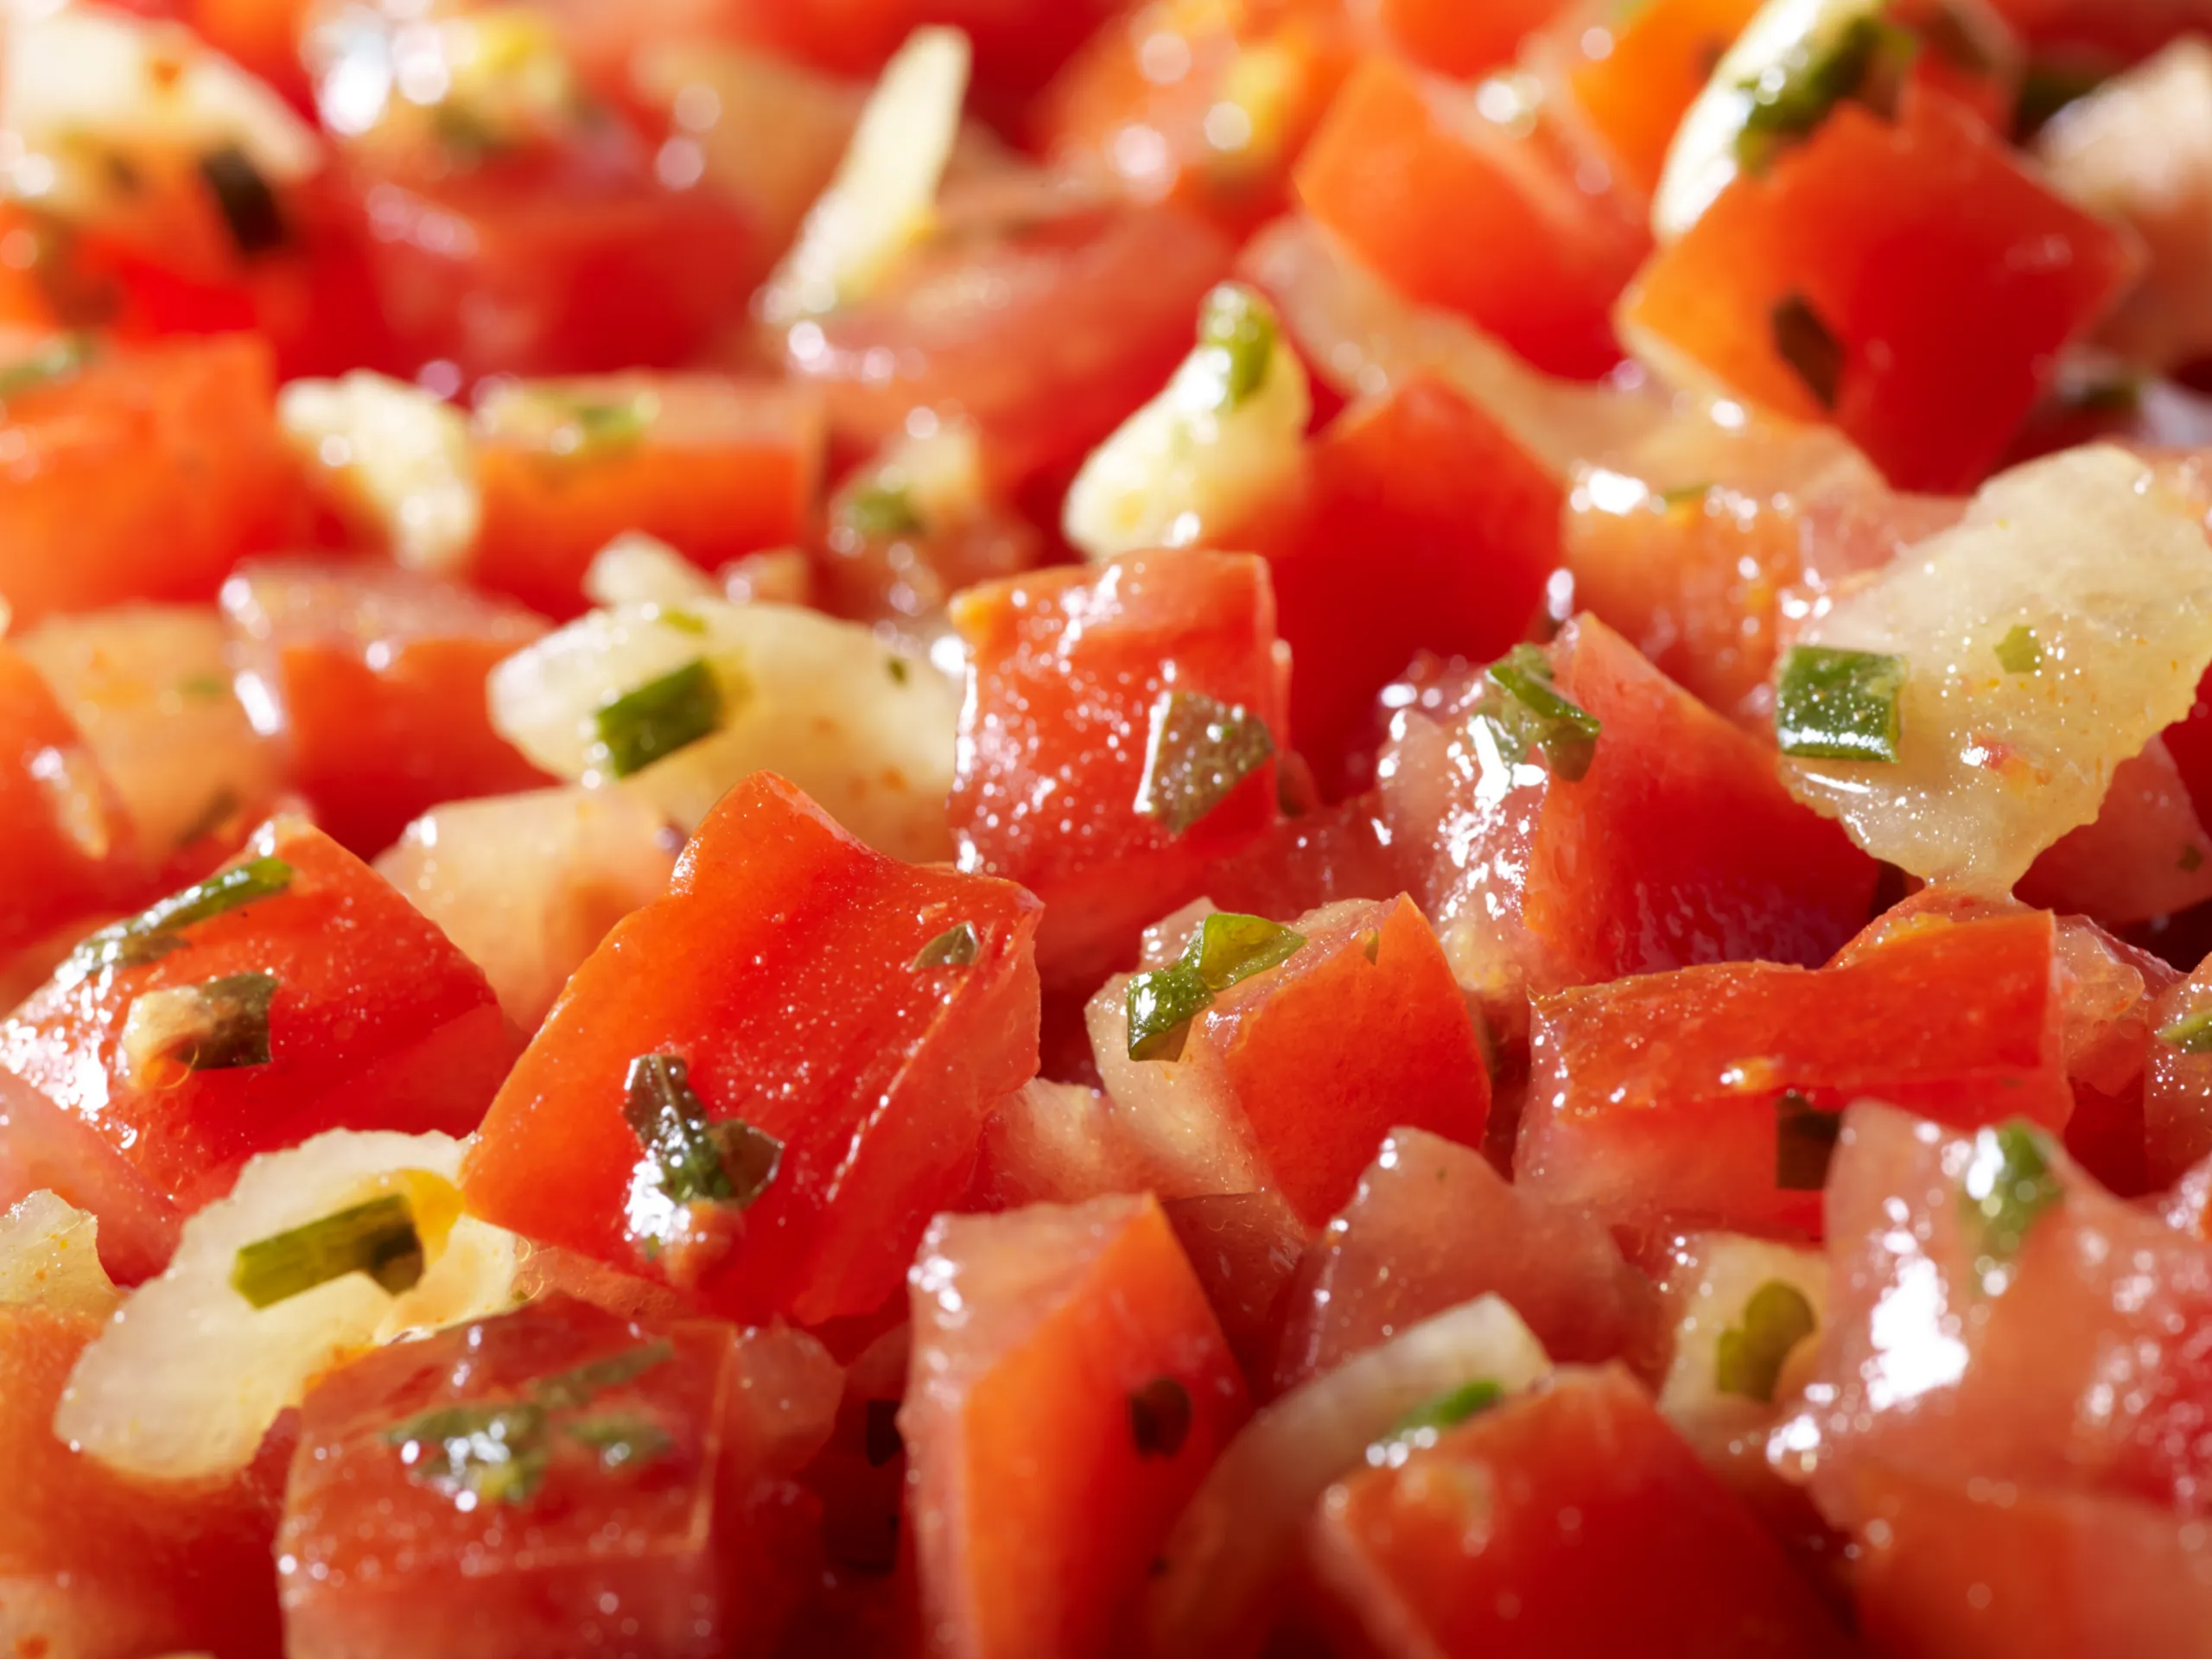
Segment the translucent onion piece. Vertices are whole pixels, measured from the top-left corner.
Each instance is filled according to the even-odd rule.
[[[287,384],[278,397],[278,417],[286,436],[312,475],[318,475],[349,515],[390,548],[400,563],[442,575],[465,569],[480,524],[481,505],[466,420],[461,411],[427,391],[368,371],[357,371],[334,380],[302,379]]]
[[[76,1209],[48,1190],[32,1192],[0,1216],[0,1305],[27,1305],[104,1320],[112,1311],[119,1296],[97,1255],[97,1218]]]

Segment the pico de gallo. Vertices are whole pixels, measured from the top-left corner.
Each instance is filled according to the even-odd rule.
[[[0,1659],[2212,1659],[2212,0],[0,0]]]

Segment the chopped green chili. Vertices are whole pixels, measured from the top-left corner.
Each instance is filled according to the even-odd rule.
[[[2159,1029],[2157,1033],[2158,1040],[2175,1050],[2191,1054],[2212,1053],[2212,1005],[2180,1018]]]
[[[622,1386],[673,1358],[674,1346],[664,1339],[639,1344],[537,1380],[531,1390],[534,1399],[549,1408],[580,1408],[607,1389]]]
[[[2016,625],[1995,645],[1994,652],[2000,666],[2008,675],[2034,674],[2041,665],[2043,655],[2039,640],[2034,631],[2024,625]]]
[[[1214,289],[1203,302],[1199,327],[1201,346],[1220,354],[1223,370],[1220,409],[1230,411],[1246,402],[1264,386],[1277,336],[1277,325],[1272,308],[1253,289],[1236,283],[1224,283]]]
[[[2053,1169],[2038,1131],[2024,1122],[2016,1121],[1997,1128],[1985,1128],[1976,1134],[1974,1154],[1962,1181],[1962,1198],[1969,1222],[1978,1229],[1977,1264],[1986,1287],[1994,1294],[2009,1281],[2007,1265],[2016,1256],[2037,1219],[2063,1197],[2063,1187]]]
[[[709,624],[697,613],[681,607],[664,607],[659,613],[659,620],[665,626],[678,632],[695,636],[703,636],[709,632]]]
[[[75,959],[92,966],[136,966],[153,962],[185,944],[178,931],[280,893],[288,888],[296,872],[281,858],[262,855],[157,902],[137,916],[101,930],[79,944]]]
[[[606,702],[593,714],[596,752],[613,777],[626,777],[677,751],[715,734],[724,715],[721,685],[706,661],[702,658]]]
[[[1840,1113],[1818,1108],[1796,1090],[1785,1090],[1776,1101],[1777,1152],[1775,1184],[1782,1191],[1815,1192],[1823,1189],[1840,1131]]]
[[[1192,1421],[1192,1402],[1186,1387],[1176,1378],[1162,1376],[1134,1390],[1128,1396],[1129,1421],[1133,1441],[1140,1457],[1173,1459],[1185,1444]]]
[[[1190,1021],[1208,1006],[1215,995],[1249,977],[1281,964],[1305,945],[1306,938],[1263,918],[1218,911],[1205,917],[1194,930],[1179,960],[1160,969],[1133,976],[1126,991],[1129,1057],[1137,1060],[1179,1058]]]
[[[1782,753],[1789,756],[1888,763],[1897,760],[1900,733],[1899,702],[1909,666],[1902,657],[1818,646],[1795,646],[1783,656],[1777,679],[1775,714],[1777,738]]]
[[[1134,807],[1137,813],[1160,820],[1173,835],[1183,834],[1216,809],[1241,782],[1274,756],[1274,741],[1264,721],[1239,705],[1228,705],[1193,691],[1163,692],[1152,711],[1145,766]]]
[[[404,1194],[388,1194],[240,1248],[237,1252],[230,1280],[234,1289],[257,1309],[269,1307],[322,1284],[353,1273],[365,1273],[387,1292],[397,1295],[418,1284],[425,1268],[425,1255],[409,1199]]]
[[[1843,346],[1804,296],[1792,293],[1776,303],[1770,315],[1770,335],[1776,351],[1824,410],[1835,410],[1846,363]]]
[[[643,1465],[669,1453],[675,1442],[665,1430],[649,1418],[630,1414],[613,1414],[582,1419],[563,1425],[565,1433],[598,1451],[601,1466],[609,1471]]]
[[[1735,145],[1738,163],[1751,174],[1761,174],[1783,150],[1814,132],[1841,101],[1857,99],[1886,114],[1893,105],[1897,82],[1916,47],[1911,34],[1874,16],[1856,16],[1830,41],[1801,41],[1780,62],[1740,88],[1751,100]]]
[[[238,256],[248,258],[284,245],[289,238],[283,211],[270,184],[249,156],[237,146],[226,146],[203,156],[199,163],[200,175],[216,203]]]
[[[1503,1388],[1492,1378],[1474,1379],[1421,1403],[1399,1418],[1382,1438],[1389,1441],[1426,1433],[1433,1434],[1456,1426],[1497,1405],[1503,1397]]]
[[[863,537],[872,540],[886,540],[922,534],[927,527],[906,486],[878,482],[867,483],[853,492],[839,511],[844,524]]]
[[[1817,1322],[1809,1300],[1795,1287],[1777,1279],[1762,1283],[1745,1303],[1740,1323],[1721,1332],[1716,1348],[1715,1386],[1719,1392],[1771,1403],[1783,1366],[1791,1351],[1816,1331]]]
[[[522,1504],[533,1497],[545,1477],[551,1459],[544,1408],[528,1403],[456,1405],[429,1411],[385,1431],[384,1439],[400,1448],[411,1480],[448,1491],[464,1490],[481,1501]]]
[[[82,334],[67,334],[45,341],[27,355],[0,366],[0,402],[73,378],[91,359],[96,346],[92,336]]]
[[[1476,707],[1478,716],[1491,728],[1503,755],[1514,765],[1524,761],[1531,752],[1541,752],[1553,777],[1568,784],[1582,781],[1593,762],[1602,728],[1599,721],[1555,690],[1550,658],[1541,647],[1523,644],[1485,670],[1485,685]]]
[[[728,1204],[742,1210],[756,1201],[772,1182],[780,1166],[783,1142],[737,1118],[710,1123],[702,1103],[689,1084],[687,1062],[674,1055],[653,1054],[632,1059],[626,1080],[625,1117],[657,1169],[660,1185],[671,1202],[680,1205],[704,1202]]]
[[[248,972],[212,979],[183,989],[196,1002],[189,1023],[169,1053],[194,1071],[253,1067],[270,1062],[270,1010],[279,981],[265,972]]]
[[[1134,1061],[1179,1059],[1192,1020],[1211,1002],[1212,995],[1195,968],[1179,961],[1161,969],[1132,976],[1124,995],[1128,1022],[1128,1053]]]
[[[980,953],[981,941],[973,925],[963,921],[934,938],[923,946],[909,965],[913,971],[941,967],[966,967],[973,964]]]

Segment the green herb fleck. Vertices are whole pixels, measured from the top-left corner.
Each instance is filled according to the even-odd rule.
[[[71,378],[91,359],[96,346],[92,335],[71,333],[44,341],[25,356],[0,366],[0,402]]]
[[[893,683],[902,686],[909,683],[911,673],[910,666],[904,658],[893,655],[887,658],[887,671]]]
[[[601,1468],[611,1471],[642,1466],[667,1454],[675,1444],[666,1431],[651,1419],[634,1414],[613,1414],[575,1421],[564,1426],[564,1433],[598,1451]]]
[[[1985,1288],[1993,1295],[2009,1284],[2011,1266],[2037,1218],[2063,1198],[2064,1187],[2053,1170],[2038,1131],[2024,1122],[2016,1121],[2000,1127],[1979,1130],[1962,1184],[1963,1200],[1970,1223],[1978,1224],[1977,1264]]]
[[[533,1497],[545,1477],[550,1460],[545,1411],[533,1403],[460,1405],[431,1410],[385,1431],[384,1439],[400,1448],[411,1480],[449,1491],[466,1491],[480,1501],[521,1504]]]
[[[531,1389],[535,1399],[548,1408],[572,1408],[585,1406],[604,1391],[626,1384],[674,1357],[674,1345],[664,1339],[638,1344],[538,1380]]]
[[[910,964],[910,970],[915,971],[940,967],[969,967],[976,960],[982,944],[974,925],[963,921],[925,944]]]
[[[1201,348],[1217,356],[1221,372],[1218,408],[1232,411],[1263,388],[1277,336],[1277,322],[1268,303],[1252,289],[1238,283],[1224,283],[1212,290],[1203,302],[1198,329]]]
[[[1823,410],[1833,411],[1837,405],[1845,365],[1845,349],[1805,297],[1792,293],[1775,304],[1770,316],[1771,340],[1777,352]]]
[[[1179,960],[1160,969],[1131,976],[1125,996],[1128,1026],[1128,1054],[1135,1061],[1179,1059],[1190,1023],[1219,994],[1248,977],[1282,964],[1306,944],[1306,938],[1263,918],[1218,911],[1205,917],[1193,931]]]
[[[283,858],[262,856],[226,871],[158,902],[137,916],[101,930],[79,944],[73,958],[86,966],[139,966],[156,960],[187,944],[179,935],[181,930],[278,894],[288,888],[296,872]]]
[[[1134,1445],[1140,1458],[1173,1459],[1185,1442],[1192,1421],[1192,1402],[1187,1388],[1175,1377],[1162,1376],[1132,1391],[1128,1397],[1129,1421]]]
[[[643,395],[627,399],[605,403],[579,400],[563,404],[563,424],[551,447],[558,453],[573,456],[597,455],[632,445],[644,437],[652,423],[654,409],[652,398]]]
[[[632,1059],[626,1080],[625,1118],[658,1170],[659,1184],[671,1202],[681,1205],[709,1201],[744,1209],[756,1201],[773,1181],[780,1165],[783,1142],[737,1118],[710,1123],[702,1103],[689,1084],[687,1062],[673,1054],[653,1054]]]
[[[1776,1101],[1777,1152],[1775,1184],[1782,1191],[1815,1192],[1823,1190],[1840,1129],[1840,1113],[1815,1107],[1807,1097],[1795,1090],[1785,1090]]]
[[[1814,1333],[1818,1325],[1809,1301],[1798,1288],[1777,1279],[1762,1283],[1745,1303],[1740,1323],[1722,1331],[1717,1342],[1715,1384],[1719,1392],[1771,1403],[1783,1366],[1792,1349]]]
[[[1660,493],[1655,499],[1661,511],[1669,512],[1702,505],[1715,486],[1711,480],[1705,480],[1669,489]]]
[[[2039,640],[2034,631],[2024,625],[2015,625],[1993,648],[1999,665],[2009,675],[2023,675],[2035,673],[2041,667],[2043,654]]]
[[[718,731],[724,713],[721,685],[705,659],[696,659],[667,674],[608,700],[593,715],[597,741],[594,753],[613,777],[626,777]]]
[[[1145,766],[1134,805],[1137,813],[1160,820],[1172,835],[1182,835],[1215,810],[1244,779],[1273,758],[1275,746],[1265,721],[1240,705],[1228,705],[1193,691],[1163,692],[1152,711]]]
[[[876,481],[861,485],[847,498],[839,513],[846,527],[868,540],[886,540],[919,535],[925,531],[926,524],[914,505],[910,491],[904,486]]]
[[[2016,103],[2013,126],[2016,142],[2024,142],[2048,123],[2061,109],[2094,91],[2107,77],[2102,70],[2082,64],[2032,59],[2024,70]]]
[[[253,1067],[270,1061],[270,1010],[279,981],[266,972],[249,972],[209,979],[188,988],[196,1005],[188,1035],[170,1054],[194,1071]]]
[[[1523,644],[1489,667],[1476,715],[1491,728],[1502,754],[1513,765],[1523,762],[1531,752],[1541,751],[1554,778],[1570,784],[1583,780],[1593,763],[1602,730],[1600,721],[1555,690],[1550,657],[1539,646]]]
[[[2157,1032],[2158,1039],[2168,1046],[2185,1053],[2196,1054],[2212,1053],[2212,1005],[2177,1019]]]
[[[1854,17],[1833,41],[1801,41],[1782,60],[1739,88],[1751,101],[1735,144],[1738,163],[1752,175],[1763,173],[1783,149],[1811,135],[1840,102],[1855,99],[1886,114],[1892,109],[1898,82],[1916,48],[1912,35],[1877,16]]]
[[[1398,1419],[1381,1439],[1386,1441],[1420,1438],[1433,1440],[1435,1435],[1496,1406],[1503,1397],[1503,1389],[1495,1379],[1475,1379],[1421,1403]]]
[[[239,1248],[230,1278],[232,1287],[257,1309],[266,1308],[331,1281],[355,1273],[365,1273],[388,1293],[397,1296],[419,1282],[425,1267],[424,1253],[408,1197],[394,1192]]]
[[[1128,1022],[1128,1052],[1130,1059],[1141,1061],[1179,1059],[1192,1020],[1211,1003],[1213,996],[1195,969],[1180,961],[1161,969],[1132,976],[1124,995]]]
[[[237,253],[248,259],[284,245],[289,238],[283,211],[271,186],[249,156],[237,146],[226,146],[203,156],[198,168],[225,222]]]
[[[217,700],[228,696],[231,692],[231,683],[226,678],[212,672],[202,672],[188,677],[178,683],[178,692],[185,697],[199,701]]]
[[[1899,699],[1908,675],[1908,664],[1901,657],[1818,646],[1795,646],[1784,655],[1777,679],[1775,719],[1778,746],[1784,755],[1894,764],[1897,760],[1900,733]]]
[[[679,607],[668,607],[661,610],[659,619],[664,626],[681,632],[694,636],[703,636],[709,632],[709,626],[705,620],[695,612]]]
[[[1306,944],[1304,937],[1278,924],[1256,916],[1217,911],[1204,917],[1184,950],[1183,961],[1196,969],[1209,991],[1217,995],[1248,977],[1282,964]]]

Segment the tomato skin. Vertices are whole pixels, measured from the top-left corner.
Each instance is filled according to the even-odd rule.
[[[1324,794],[1333,798],[1371,782],[1376,696],[1422,650],[1488,661],[1525,636],[1558,559],[1562,493],[1555,478],[1495,420],[1436,378],[1426,375],[1347,410],[1311,445],[1303,492],[1224,544],[1254,547],[1268,559],[1282,636],[1293,650],[1291,715],[1300,752],[1314,768]]]
[[[1860,1097],[1893,1101],[1967,1128],[2018,1116],[2058,1129],[2075,1109],[2062,1060],[2062,1010],[2054,986],[2056,927],[2047,912],[2029,912],[1976,921],[1929,920],[1846,964],[1815,972],[1759,962],[1694,967],[1563,992],[1535,1003],[1529,1092],[1514,1164],[1520,1181],[1557,1202],[1583,1204],[1618,1224],[1706,1224],[1767,1235],[1818,1236],[1821,1224],[1821,1192],[1778,1185],[1777,1123],[1783,1095],[1793,1091],[1815,1109],[1832,1112]]]
[[[1625,1652],[1689,1659],[1843,1654],[1848,1649],[1816,1599],[1749,1511],[1707,1471],[1624,1369],[1567,1371],[1447,1431],[1396,1465],[1356,1472],[1324,1498],[1309,1529],[1309,1562],[1358,1651],[1498,1656]]]
[[[1169,685],[1248,710],[1266,722],[1279,755],[1290,743],[1278,666],[1274,600],[1265,563],[1252,556],[1180,550],[1130,556],[1097,568],[1047,569],[971,589],[955,599],[950,618],[970,651],[969,690],[962,715],[957,775],[949,809],[963,869],[1020,880],[1047,905],[1039,942],[1039,968],[1048,985],[1086,988],[1133,957],[1141,927],[1199,893],[1209,864],[1250,845],[1276,823],[1275,762],[1263,763],[1180,836],[1135,810],[1153,709]]]
[[[114,1475],[55,1438],[51,1423],[71,1367],[100,1325],[87,1317],[17,1304],[0,1306],[0,1468],[8,1471],[8,1502],[0,1507],[0,1637],[10,1654],[72,1659],[117,1659],[175,1649],[206,1649],[234,1659],[276,1659],[282,1649],[270,1554],[289,1436],[279,1432],[250,1468],[215,1484],[143,1484]]]
[[[582,582],[594,556],[617,535],[634,530],[662,539],[707,570],[760,550],[808,541],[823,463],[823,420],[818,402],[805,391],[709,374],[625,375],[559,382],[534,390],[586,403],[658,397],[662,410],[637,440],[563,455],[531,435],[506,436],[480,426],[473,446],[484,514],[469,572],[474,582],[557,619],[569,619],[586,607]],[[516,393],[527,397],[534,389],[524,382]]]
[[[0,413],[0,441],[16,454],[0,494],[0,588],[20,629],[52,613],[95,609],[130,600],[208,600],[239,556],[281,545],[305,528],[304,495],[274,421],[274,365],[266,343],[248,335],[169,340],[115,353],[65,381],[10,399]]]
[[[888,859],[849,836],[790,784],[760,772],[726,794],[690,842],[666,896],[622,920],[578,970],[497,1096],[463,1172],[474,1211],[524,1234],[569,1246],[747,1319],[783,1313],[808,1324],[874,1312],[894,1290],[929,1217],[964,1192],[985,1112],[1036,1072],[1039,994],[1033,956],[1038,902],[1012,884]],[[640,1144],[623,1116],[626,1074],[633,1058],[678,1053],[710,1118],[739,1117],[784,1143],[777,1176],[715,1253],[648,1252],[626,1219]],[[980,935],[981,950],[969,968],[912,969],[921,947],[963,919]]]
[[[1253,1398],[1263,1399],[1270,1394],[1269,1373],[1283,1300],[1310,1238],[1310,1231],[1280,1194],[1269,1192],[1204,1195],[1164,1201],[1162,1209],[1208,1299]]]
[[[349,850],[368,858],[391,846],[408,823],[435,804],[518,791],[551,782],[491,728],[484,687],[492,667],[545,632],[545,620],[453,584],[385,565],[338,561],[270,561],[244,565],[225,585],[221,599],[250,709],[266,735],[283,745],[288,779],[313,804],[318,823]]]
[[[1466,79],[1510,65],[1525,37],[1540,29],[1567,7],[1562,0],[1491,0],[1491,3],[1470,6],[1460,0],[1375,0],[1363,9],[1383,39],[1405,54],[1438,74]]]
[[[1121,1651],[1115,1635],[1178,1513],[1248,1413],[1245,1388],[1205,1298],[1156,1199],[1114,1196],[1069,1209],[1043,1205],[993,1217],[942,1216],[931,1225],[911,1278],[915,1341],[902,1428],[906,1438],[925,1624],[938,1630],[936,1649],[972,1659],[1052,1653],[1070,1659]],[[1138,1393],[1165,1379],[1187,1406],[1181,1429],[1140,1442]]]
[[[20,950],[59,927],[124,900],[137,878],[136,849],[124,804],[43,678],[22,652],[0,642],[0,866],[10,876],[0,887],[0,957]]]
[[[828,1437],[839,1393],[839,1370],[816,1342],[788,1329],[743,1332],[712,1320],[642,1325],[557,1295],[510,1313],[376,1351],[324,1376],[304,1401],[278,1542],[287,1653],[299,1659],[388,1656],[390,1659],[559,1659],[621,1649],[684,1659],[770,1655],[820,1560],[819,1503],[791,1478]],[[533,1385],[598,1362],[658,1348],[666,1357],[575,1405],[548,1404],[550,1464],[537,1492],[520,1503],[490,1499],[467,1506],[411,1474],[389,1431],[429,1410],[532,1400]],[[665,1440],[633,1468],[613,1468],[565,1428],[590,1420],[644,1421]]]
[[[142,965],[96,968],[69,961],[0,1028],[0,1064],[96,1130],[167,1200],[188,1212],[224,1194],[245,1160],[335,1128],[466,1134],[474,1128],[518,1043],[482,975],[381,878],[321,831],[297,819],[278,817],[255,833],[246,855],[279,857],[294,871],[283,891],[181,931],[188,946]],[[145,993],[245,972],[266,972],[279,981],[270,1021],[271,1059],[264,1064],[134,1079],[121,1042],[133,1001]]]
[[[1596,193],[1584,188],[1573,145],[1540,116],[1530,131],[1491,120],[1479,111],[1471,91],[1424,78],[1404,64],[1378,55],[1356,69],[1302,156],[1294,175],[1301,205],[1362,261],[1411,298],[1463,313],[1542,370],[1588,379],[1604,375],[1619,359],[1608,311],[1649,247],[1641,202],[1609,181]],[[1451,237],[1437,236],[1438,225],[1454,226]]]
[[[1281,1394],[1427,1318],[1491,1293],[1510,1303],[1554,1361],[1592,1364],[1620,1357],[1647,1378],[1662,1370],[1661,1309],[1653,1287],[1625,1260],[1604,1227],[1508,1182],[1474,1149],[1415,1128],[1393,1131],[1351,1199],[1307,1249],[1287,1300],[1272,1389]]]
[[[1929,88],[1908,87],[1893,125],[1854,104],[1842,104],[1802,146],[1779,158],[1764,177],[1738,179],[1681,238],[1653,257],[1623,302],[1622,326],[1658,341],[1742,397],[1800,420],[1833,419],[1899,489],[1954,493],[1971,488],[1997,461],[2046,384],[2059,349],[2089,328],[2133,276],[2139,257],[2124,236],[2058,197],[2014,162],[2004,143],[1967,107]],[[1796,298],[1841,347],[1841,368],[1831,411],[1781,352],[1772,320],[1777,308]]]
[[[909,413],[923,407],[975,422],[994,474],[1010,485],[1076,463],[1158,390],[1192,347],[1198,305],[1210,287],[1230,273],[1233,248],[1221,232],[1173,205],[1108,204],[1047,187],[1021,187],[980,201],[948,193],[939,237],[897,265],[877,290],[818,321],[793,326],[785,340],[785,368],[796,381],[821,388],[840,453],[870,453],[905,430]]]

